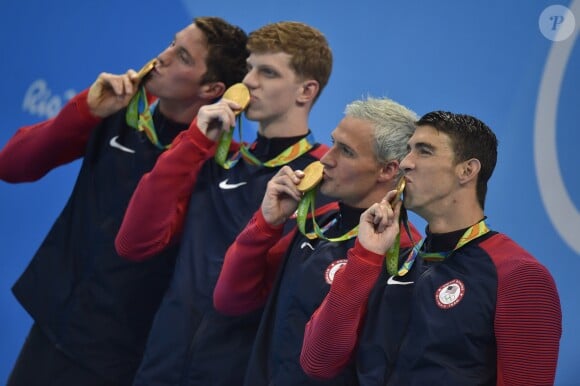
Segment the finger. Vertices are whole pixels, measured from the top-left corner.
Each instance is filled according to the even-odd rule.
[[[129,69],[126,73],[126,74],[132,82],[135,82],[140,79],[138,77],[138,72],[133,69]]]
[[[395,205],[393,209],[393,216],[396,220],[400,219],[401,210],[402,208],[403,202],[399,200]]]
[[[375,205],[374,203],[373,218],[373,223],[375,226],[379,224],[380,223],[383,216],[383,211],[382,213],[383,207],[380,203],[376,203]]]
[[[388,204],[386,203],[378,203],[376,212],[375,217],[375,226],[378,226],[383,223],[388,219],[388,215],[387,210]]]
[[[109,86],[109,88],[113,91],[114,95],[119,97],[123,96],[124,92],[124,90],[123,83],[117,78],[112,77],[114,76],[107,76],[103,78],[104,84]]]
[[[232,110],[234,111],[238,111],[242,109],[242,106],[241,106],[237,103],[229,99],[223,98],[222,101],[224,103]]]
[[[376,203],[372,205],[361,215],[361,223],[364,222],[370,224],[373,229],[376,229],[377,224],[379,224],[381,220],[381,215],[382,217],[380,205],[379,203]]]
[[[373,204],[362,213],[360,217],[360,223],[368,223],[373,224],[374,217],[373,213],[375,210],[375,205],[377,205],[378,204]]]
[[[295,182],[295,176],[294,172],[290,171],[291,172],[287,173],[281,175],[274,179],[274,181],[276,184],[285,186],[294,190],[298,191],[297,187],[296,189],[297,184]]]
[[[389,203],[384,199],[379,203],[375,203],[369,208],[370,220],[376,232],[380,233],[384,232],[386,228],[392,225],[394,215],[391,207]]]
[[[134,93],[133,88],[134,90],[134,86],[133,83],[128,75],[124,75],[122,76],[121,77],[121,81],[123,85],[123,89],[124,95],[131,95]]]
[[[221,101],[213,105],[209,110],[213,118],[219,120],[221,124],[221,129],[228,131],[235,126],[235,114],[232,110],[227,104]]]
[[[280,176],[286,175],[292,172],[292,170],[288,165],[284,165],[284,166],[280,168],[273,178],[279,177]]]
[[[301,192],[296,189],[296,185],[291,181],[290,176],[286,175],[274,177],[268,184],[268,188],[269,192],[275,196],[280,197],[286,195],[291,197],[297,201],[301,199],[302,195]]]
[[[235,127],[236,125],[236,116],[234,112],[234,111],[229,108],[226,110],[226,114],[228,118],[229,127],[226,129],[230,129]]]
[[[391,206],[387,203],[381,203],[380,206],[381,215],[379,220],[377,223],[375,228],[378,233],[384,232],[388,227],[392,225],[393,219],[393,212]]]
[[[286,185],[281,185],[281,189],[280,193],[282,193],[292,198],[297,202],[301,200],[302,198],[302,192],[301,192],[295,188],[295,185],[290,186]]]
[[[392,203],[395,199],[397,194],[397,190],[395,189],[392,190],[388,192],[387,193],[383,199],[384,201],[385,199],[388,203]]]
[[[285,176],[289,178],[291,182],[295,185],[298,185],[305,174],[300,170],[294,170],[288,166],[287,165],[280,169],[280,171],[276,174],[279,176]]]
[[[303,178],[304,178],[305,174],[302,170],[297,170],[293,172],[292,179],[295,185],[301,184],[300,183]]]

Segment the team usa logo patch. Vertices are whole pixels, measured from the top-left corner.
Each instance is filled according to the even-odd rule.
[[[347,259],[341,259],[339,260],[333,261],[327,268],[325,272],[325,279],[328,284],[332,284],[335,275],[337,271],[347,263]]]
[[[453,280],[448,282],[439,287],[435,295],[435,299],[438,306],[442,309],[447,309],[451,308],[455,306],[461,301],[464,296],[465,292],[465,287],[462,281],[458,279]]]

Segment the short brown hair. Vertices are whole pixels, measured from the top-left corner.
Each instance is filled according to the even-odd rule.
[[[247,71],[246,59],[249,53],[246,46],[247,42],[247,35],[242,29],[229,23],[222,19],[217,17],[199,17],[194,19],[194,24],[205,34],[208,52],[206,60],[207,71],[203,78],[202,84],[213,82],[223,82],[228,87],[236,83],[241,82]]]
[[[250,33],[247,46],[250,52],[257,53],[273,53],[282,52],[292,55],[291,66],[297,75],[305,79],[311,78],[317,81],[320,87],[318,96],[327,84],[332,70],[332,53],[326,38],[319,30],[306,24],[292,21],[283,21],[266,25]]]

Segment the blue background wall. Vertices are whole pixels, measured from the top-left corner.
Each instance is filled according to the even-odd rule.
[[[500,140],[500,159],[490,187],[486,210],[491,227],[509,234],[548,267],[556,279],[563,308],[563,333],[556,385],[580,385],[577,353],[580,337],[574,329],[580,326],[577,276],[580,271],[580,194],[579,161],[575,152],[580,136],[573,114],[580,106],[580,49],[577,38],[580,21],[580,1],[469,1],[405,2],[366,0],[345,3],[332,0],[296,0],[281,2],[259,0],[208,2],[188,0],[174,1],[50,0],[5,0],[0,3],[0,46],[3,52],[0,67],[0,147],[5,143],[18,127],[44,119],[56,113],[69,97],[89,86],[101,71],[120,73],[139,66],[162,50],[171,40],[176,31],[186,26],[194,16],[218,15],[250,31],[266,23],[281,20],[298,20],[314,25],[325,33],[333,49],[336,64],[329,84],[313,110],[310,123],[320,141],[329,143],[329,133],[340,119],[346,102],[367,95],[388,96],[414,109],[419,115],[439,108],[476,115],[494,128]],[[63,206],[71,190],[79,166],[78,162],[53,171],[37,183],[13,185],[0,182],[0,308],[2,312],[0,335],[0,382],[4,383],[32,321],[13,298],[9,289],[27,264]],[[563,4],[576,14],[571,38],[555,43],[540,32],[539,22],[541,13],[552,4]]]

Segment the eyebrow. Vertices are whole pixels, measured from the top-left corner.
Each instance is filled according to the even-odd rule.
[[[423,149],[433,151],[435,150],[435,146],[432,145],[432,144],[425,142],[415,142],[417,143],[407,145],[407,150],[411,150],[412,148],[419,149]]]

